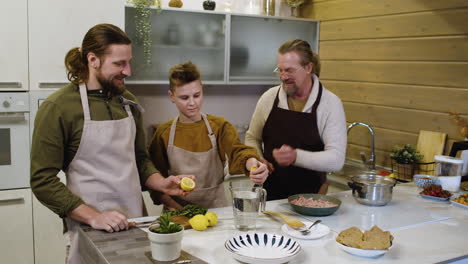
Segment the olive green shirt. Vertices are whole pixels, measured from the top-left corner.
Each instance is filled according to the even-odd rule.
[[[48,97],[41,105],[36,116],[31,148],[31,188],[38,200],[61,217],[65,217],[67,213],[71,211],[83,203],[82,199],[73,193],[56,177],[60,170],[66,170],[77,152],[81,139],[84,121],[84,115],[78,86],[71,83]],[[91,119],[97,121],[122,119],[128,117],[119,96],[109,96],[88,91],[88,97]],[[130,105],[136,124],[135,157],[141,184],[144,190],[144,184],[150,175],[157,172],[149,157],[146,147],[142,118],[141,114],[135,106]],[[126,90],[122,96],[129,100],[136,101],[136,97]],[[90,156],[96,153],[89,153]]]

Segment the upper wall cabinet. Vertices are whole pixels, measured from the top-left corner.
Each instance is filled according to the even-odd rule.
[[[0,32],[1,36],[0,45],[0,91],[13,91],[28,90],[28,27],[27,23],[28,19],[27,0],[4,1],[0,10]]]
[[[64,60],[66,54],[71,48],[80,46],[84,36],[89,29],[95,25],[101,23],[109,23],[124,28],[124,8],[125,0],[83,0],[77,1],[73,0],[35,0],[29,2],[29,55],[30,89],[51,88],[59,88],[68,83]],[[8,1],[9,4],[18,1]]]
[[[143,52],[143,44],[136,42],[135,15],[135,10],[133,6],[127,5],[125,9],[125,25],[126,31],[134,42],[133,49],[134,59],[132,65],[133,74],[128,83],[143,84],[168,84],[168,71],[173,65],[190,60],[198,66],[201,72],[203,82],[209,84],[276,84],[278,80],[273,71],[277,63],[277,49],[286,40],[298,38],[306,40],[310,43],[313,50],[318,52],[318,32],[319,22],[311,20],[250,15],[205,11],[194,11],[166,8],[159,13],[152,9],[152,35],[151,64],[146,64]]]

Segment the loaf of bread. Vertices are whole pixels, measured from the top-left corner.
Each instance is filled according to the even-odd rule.
[[[352,227],[347,229],[340,232],[336,240],[337,242],[350,247],[369,250],[386,250],[392,245],[393,237],[388,231],[384,231],[377,226],[373,226],[370,230],[363,232],[357,227]]]

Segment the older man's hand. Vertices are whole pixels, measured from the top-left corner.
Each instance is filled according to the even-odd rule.
[[[295,149],[290,146],[286,145],[282,145],[281,148],[273,150],[273,156],[278,165],[282,167],[286,167],[292,165],[296,160],[297,154],[296,149]]]

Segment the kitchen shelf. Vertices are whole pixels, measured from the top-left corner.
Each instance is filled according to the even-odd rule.
[[[146,66],[143,52],[143,48],[136,40],[134,17],[136,9],[131,5],[125,5],[125,29],[134,43],[134,59],[132,65],[133,74],[128,80],[128,84],[167,84],[167,74],[173,65],[189,61],[195,63],[201,71],[203,83],[210,84],[245,85],[274,85],[279,84],[279,79],[272,72],[277,62],[277,48],[287,40],[298,38],[308,41],[314,51],[318,53],[319,22],[315,20],[220,12],[187,10],[172,8],[163,8],[162,12],[157,13],[156,8],[152,7],[152,51],[151,64]]]

